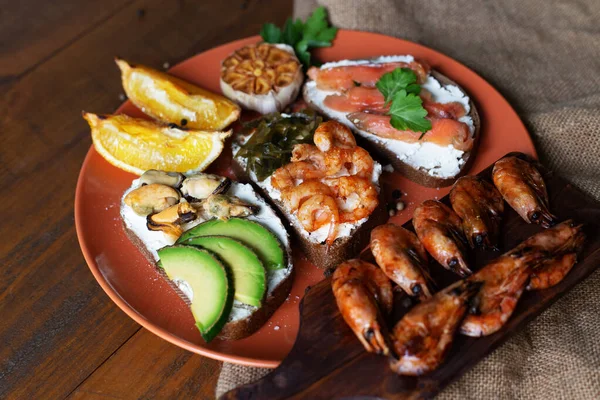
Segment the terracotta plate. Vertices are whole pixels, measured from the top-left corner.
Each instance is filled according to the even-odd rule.
[[[276,367],[291,349],[298,330],[298,305],[306,287],[320,280],[323,274],[296,252],[295,257],[296,276],[290,297],[261,329],[249,338],[238,341],[214,341],[209,344],[204,343],[194,325],[192,315],[182,301],[127,238],[123,230],[119,213],[119,199],[135,177],[108,164],[92,147],[88,153],[80,172],[75,201],[75,219],[79,241],[86,260],[96,279],[112,300],[132,318],[147,329],[176,345],[211,358],[242,364],[266,367]],[[477,106],[482,120],[482,137],[475,162],[470,172],[475,174],[509,151],[520,151],[535,156],[535,150],[527,131],[510,105],[495,89],[471,70],[450,58],[426,47],[399,39],[371,33],[341,30],[333,46],[317,52],[317,58],[326,61],[396,54],[411,54],[426,61],[459,84],[470,94]],[[214,91],[219,91],[219,72],[221,60],[241,46],[258,41],[260,37],[252,37],[227,44],[194,56],[171,69],[171,73]],[[395,174],[386,173],[383,177],[385,193],[397,188],[405,194],[406,209],[391,220],[401,224],[410,218],[415,204],[425,199],[442,197],[449,189],[428,189],[410,182]],[[209,169],[217,173],[229,173],[230,151],[228,147],[223,154]],[[143,115],[127,101],[118,111],[137,116]]]

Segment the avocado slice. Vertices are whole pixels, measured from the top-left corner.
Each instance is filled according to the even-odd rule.
[[[182,234],[176,243],[185,244],[191,238],[203,236],[226,236],[238,240],[255,251],[265,267],[269,271],[286,268],[285,252],[282,245],[273,233],[259,223],[245,219],[237,218],[231,218],[226,220],[213,219],[200,224]]]
[[[197,237],[189,239],[186,244],[198,246],[207,250],[215,254],[230,270],[232,274],[234,290],[234,299],[251,306],[260,307],[266,291],[266,275],[264,266],[254,251],[237,240],[223,236],[206,236],[204,237]]]
[[[233,289],[226,268],[214,257],[208,251],[190,246],[175,245],[162,248],[158,252],[160,259],[159,265],[171,280],[185,280],[193,290],[193,297],[191,305],[191,310],[199,330],[204,340],[209,342],[217,336],[227,321],[233,304]]]

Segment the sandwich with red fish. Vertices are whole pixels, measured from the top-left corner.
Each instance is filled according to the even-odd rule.
[[[312,66],[308,71],[308,79],[303,89],[304,99],[309,105],[325,115],[349,127],[369,150],[390,162],[394,168],[408,178],[421,185],[432,187],[448,186],[465,173],[472,160],[479,136],[480,122],[477,111],[471,99],[458,85],[440,73],[431,69],[426,63],[408,55],[380,56],[367,60],[346,60],[327,63],[318,68]]]

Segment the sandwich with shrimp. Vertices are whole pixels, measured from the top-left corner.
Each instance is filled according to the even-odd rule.
[[[233,152],[237,175],[245,177],[255,184],[266,198],[270,200],[289,223],[300,246],[309,260],[319,267],[327,269],[334,267],[344,260],[357,255],[368,243],[370,230],[385,221],[388,212],[382,205],[379,180],[383,167],[364,149],[357,145],[354,135],[348,127],[336,121],[323,122],[321,117],[309,110],[290,114],[269,114],[247,124],[234,140]]]
[[[480,123],[477,111],[472,101],[462,88],[445,76],[433,70],[425,63],[409,55],[382,56],[366,60],[345,60],[326,63],[319,67],[311,67],[308,71],[308,79],[303,88],[304,101],[326,116],[339,122],[352,130],[366,148],[390,162],[397,171],[418,184],[430,187],[448,186],[465,173],[471,162],[479,137]]]

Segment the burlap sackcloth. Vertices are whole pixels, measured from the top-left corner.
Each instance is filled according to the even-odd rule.
[[[480,2],[465,0],[410,1],[403,0],[319,0],[318,4],[328,7],[331,21],[337,27],[382,33],[420,43],[442,52],[465,64],[485,78],[503,94],[517,111],[532,135],[541,158],[548,166],[596,198],[600,198],[600,0],[509,0]],[[462,377],[437,396],[442,399],[600,399],[600,271],[597,271]],[[265,375],[267,370],[224,364],[217,386],[217,395]],[[304,18],[316,3],[312,1],[296,0],[295,15]]]

